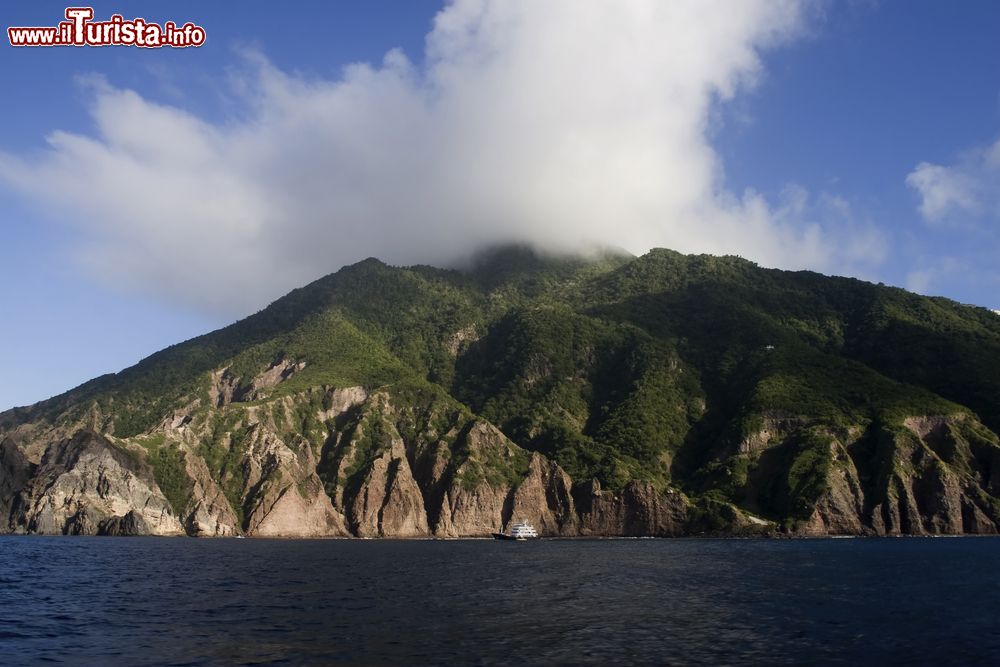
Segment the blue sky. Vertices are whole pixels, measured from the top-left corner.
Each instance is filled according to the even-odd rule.
[[[0,334],[0,409],[44,399],[100,374],[118,371],[162,347],[230,323],[298,285],[372,254],[396,262],[446,262],[485,243],[524,239],[558,251],[611,243],[639,253],[656,244],[688,251],[735,252],[766,265],[847,274],[999,309],[1000,183],[1000,5],[993,2],[745,2],[713,9],[710,2],[680,3],[651,17],[639,4],[508,3],[497,5],[465,0],[443,10],[438,2],[300,3],[280,6],[264,3],[144,2],[96,2],[94,14],[196,22],[208,31],[206,46],[187,50],[115,48],[2,49],[0,79],[8,95],[0,131],[0,303],[6,316]],[[5,3],[3,25],[56,25],[66,6],[47,2]]]

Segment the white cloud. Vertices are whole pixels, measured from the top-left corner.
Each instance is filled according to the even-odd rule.
[[[967,223],[979,220],[1000,220],[1000,140],[992,145],[967,151],[954,164],[946,166],[922,162],[906,177],[906,184],[916,190],[921,199],[919,210],[926,221],[933,224],[948,223]]]
[[[0,181],[77,226],[87,242],[78,250],[81,262],[108,281],[200,308],[236,315],[340,266],[373,255],[394,263],[445,263],[484,244],[516,240],[569,251],[611,244],[639,253],[658,245],[688,251],[741,254],[771,266],[830,270],[881,261],[885,246],[877,233],[848,219],[843,200],[792,189],[774,206],[752,190],[739,195],[725,189],[722,166],[705,134],[713,106],[752,85],[762,72],[760,53],[800,35],[807,6],[796,0],[579,2],[496,2],[460,0],[441,10],[426,41],[426,64],[418,69],[400,51],[389,52],[381,65],[352,64],[335,80],[304,79],[281,71],[254,55],[233,82],[245,105],[239,116],[216,123],[101,82],[92,83],[93,136],[53,132],[46,153],[29,157],[0,154]]]
[[[996,259],[1000,246],[1000,141],[991,144],[964,151],[951,165],[941,165],[922,162],[906,177],[906,183],[920,195],[919,210],[926,222],[942,234],[926,251],[917,268],[910,271],[906,278],[906,288],[924,294],[960,293],[974,290],[980,300],[991,298],[996,286],[1000,286],[1000,275],[996,271]],[[961,250],[961,261],[954,253]]]
[[[975,182],[969,175],[958,169],[922,162],[906,178],[907,185],[919,192],[921,199],[919,209],[924,218],[930,222],[940,222],[954,212],[974,212],[979,208],[980,204],[975,193]]]

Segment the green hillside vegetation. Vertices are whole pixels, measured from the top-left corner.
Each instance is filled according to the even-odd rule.
[[[307,393],[317,387],[361,386],[391,392],[400,404],[447,401],[460,425],[478,417],[494,423],[518,445],[553,459],[577,481],[597,478],[605,488],[622,489],[631,480],[649,481],[660,490],[672,486],[710,503],[734,503],[780,520],[805,521],[824,489],[832,465],[831,443],[841,443],[860,472],[874,478],[892,468],[888,433],[901,433],[903,419],[916,415],[966,415],[983,423],[956,437],[975,451],[982,468],[969,473],[989,476],[1000,427],[1000,317],[987,310],[851,279],[765,269],[737,257],[689,256],[658,249],[636,259],[614,252],[591,259],[546,257],[519,246],[483,253],[461,270],[392,267],[370,258],[290,293],[258,313],[220,330],[169,348],[116,375],[104,376],[38,405],[0,415],[0,423],[82,420],[95,406],[117,438],[147,434],[173,410],[199,400],[202,418],[219,421],[198,451],[234,499],[243,481],[231,445],[234,417],[211,412],[212,373],[226,369],[239,391],[277,363],[304,364],[284,381],[265,390],[266,398]],[[183,454],[150,440],[151,462],[171,504],[184,504]],[[352,427],[362,429],[360,467],[386,444],[380,422],[369,415]],[[313,405],[286,424],[289,436],[300,435],[322,449],[322,428]],[[527,459],[469,465],[467,474],[515,478],[527,468]],[[785,424],[763,455],[744,446],[769,423]],[[395,424],[405,439],[418,432],[419,409]],[[343,484],[358,484],[360,468],[349,470]]]

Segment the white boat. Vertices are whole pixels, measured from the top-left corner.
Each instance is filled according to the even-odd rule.
[[[522,521],[513,525],[509,534],[505,533],[494,533],[492,534],[495,539],[508,540],[517,540],[521,541],[531,539],[537,539],[539,536],[537,530],[527,521]]]

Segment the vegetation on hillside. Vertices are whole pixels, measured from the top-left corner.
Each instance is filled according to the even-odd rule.
[[[212,373],[225,369],[237,389],[252,387],[255,379],[277,363],[302,364],[280,384],[259,391],[268,399],[307,392],[320,386],[383,388],[414,410],[394,417],[393,428],[410,441],[426,429],[420,414],[449,414],[451,422],[431,431],[453,438],[476,417],[491,421],[519,445],[552,458],[578,481],[596,478],[607,488],[620,489],[633,478],[678,487],[711,503],[748,503],[766,515],[804,520],[824,488],[831,464],[831,442],[840,442],[858,457],[856,465],[877,476],[892,448],[878,440],[912,415],[968,415],[983,421],[961,437],[989,467],[1000,428],[1000,317],[987,310],[852,279],[764,269],[737,257],[689,256],[658,249],[636,259],[612,252],[590,259],[546,257],[519,246],[485,252],[461,270],[391,267],[371,258],[298,289],[256,314],[223,329],[171,347],[118,374],[103,377],[34,407],[0,415],[0,425],[33,420],[82,420],[95,409],[120,439],[151,432],[171,411],[198,401],[204,418],[217,421],[199,451],[227,494],[237,498],[243,479],[236,463],[232,420],[212,405]],[[358,453],[340,484],[358,484],[365,465],[386,445],[387,417],[355,416]],[[184,503],[183,453],[149,439],[150,461],[171,504]],[[321,449],[323,428],[312,404],[286,424],[289,436],[301,435]],[[475,461],[466,474],[515,478],[527,468],[526,458],[503,462]],[[744,446],[769,423],[786,423],[764,458]],[[751,489],[755,475],[765,468],[779,471]],[[438,401],[453,406],[444,411],[416,409]]]

